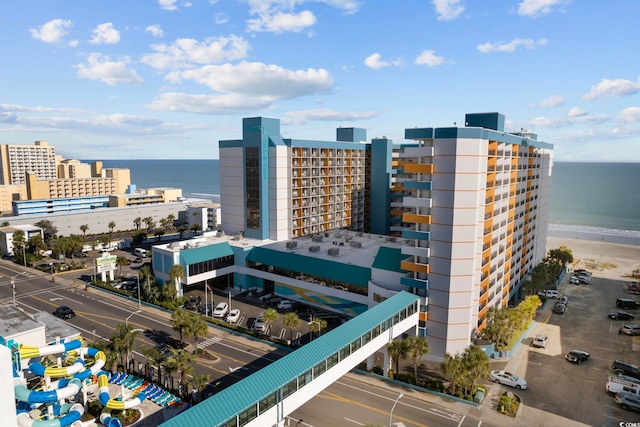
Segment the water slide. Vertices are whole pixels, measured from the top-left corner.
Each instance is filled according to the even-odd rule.
[[[22,412],[17,415],[17,422],[20,427],[82,427],[83,423],[79,420],[84,412],[83,404],[78,403],[71,405],[61,405],[58,414],[60,417],[52,419],[33,420],[27,412]]]
[[[110,397],[108,384],[108,376],[106,372],[100,372],[98,375],[98,397],[101,403],[105,408],[113,410],[126,410],[140,405],[146,397],[145,393],[141,392],[131,398],[126,400]]]

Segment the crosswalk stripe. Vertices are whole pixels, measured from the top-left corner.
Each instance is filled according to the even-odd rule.
[[[202,348],[213,344],[221,341],[222,339],[218,337],[211,337],[213,338],[209,338],[199,343],[198,346]]]

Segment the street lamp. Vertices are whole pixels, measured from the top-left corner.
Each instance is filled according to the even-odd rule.
[[[11,282],[13,295],[13,305],[16,306],[16,292],[15,281],[14,281],[16,277],[22,274],[29,276],[28,273],[23,271],[23,272],[18,273],[11,278]]]
[[[134,312],[129,315],[125,320],[125,325],[128,326],[128,321],[133,315],[138,314],[142,312],[142,310],[138,310]]]
[[[138,308],[141,309],[141,303],[140,286],[139,273],[136,277],[137,281],[137,292],[138,304]],[[129,275],[128,277],[130,277]]]
[[[317,324],[318,326],[318,335],[320,338],[321,334],[321,330],[322,326],[320,322],[312,320],[312,321],[309,322],[309,324]]]
[[[396,398],[393,406],[390,412],[389,425],[389,427],[391,427],[392,423],[393,412],[397,403],[399,399],[403,397],[403,393],[400,393],[397,398]]]

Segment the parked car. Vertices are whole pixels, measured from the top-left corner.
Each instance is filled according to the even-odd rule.
[[[578,281],[578,284],[590,284],[591,280],[589,277],[585,276],[575,276],[575,275],[571,277],[570,280]]]
[[[609,313],[608,318],[615,320],[632,320],[634,319],[634,315],[630,313],[626,312],[618,311],[619,312],[615,312]]]
[[[640,307],[640,301],[636,301],[632,299],[628,298],[618,298],[616,301],[616,307],[624,309],[639,309]]]
[[[502,384],[524,390],[527,388],[527,381],[509,372],[503,371],[492,370],[490,374],[490,380],[497,383]]]
[[[285,311],[290,310],[293,308],[293,301],[287,300],[280,300],[277,305],[277,309]]]
[[[202,299],[200,296],[196,295],[192,295],[189,299],[184,305],[184,308],[188,310],[193,310],[193,311],[197,310],[200,306]]]
[[[213,307],[211,303],[207,303],[202,305],[197,309],[197,313],[201,314],[208,317],[212,316],[213,311]]]
[[[232,309],[227,315],[225,320],[229,323],[236,324],[238,321],[240,317],[240,310],[238,309]]]
[[[137,257],[134,261],[134,263],[138,263],[138,264],[143,262],[143,258],[139,257]]]
[[[228,304],[225,302],[221,302],[216,305],[216,306],[213,311],[213,317],[218,318],[224,318],[228,312]]]
[[[87,257],[87,254],[84,252],[77,252],[73,254],[73,257],[76,258],[80,258]]]
[[[590,277],[592,276],[592,273],[586,270],[582,269],[581,269],[574,270],[574,273],[577,274],[584,274]]]
[[[586,352],[578,350],[572,350],[565,355],[565,359],[572,363],[575,363],[580,364],[584,361],[586,361],[590,359],[590,354]]]
[[[634,336],[640,335],[640,327],[639,325],[631,324],[624,324],[619,326],[619,331],[618,329],[619,334],[624,334]]]
[[[532,344],[533,347],[544,348],[546,348],[548,341],[548,337],[544,335],[540,334],[539,334],[534,337]]]
[[[559,302],[565,305],[565,306],[567,305],[569,300],[567,296],[563,295],[563,296],[559,298]]]
[[[631,410],[640,411],[640,396],[636,396],[628,393],[618,393],[615,397],[616,402],[622,409],[627,410]]]
[[[558,314],[562,314],[564,313],[566,309],[566,305],[560,302],[557,302],[553,310],[554,313]]]
[[[63,319],[70,319],[76,316],[75,312],[70,308],[66,306],[60,306],[56,308],[56,310],[52,313],[56,316]]]
[[[630,376],[634,378],[640,379],[640,369],[636,365],[620,360],[615,360],[612,365],[611,368],[619,374],[624,375]]]
[[[581,284],[580,283],[579,279],[575,278],[573,278],[573,277],[569,279],[569,284],[577,285]]]
[[[266,333],[267,331],[268,325],[266,321],[265,323],[264,316],[264,312],[260,312],[257,316],[254,322],[253,327],[254,330],[261,333]]]

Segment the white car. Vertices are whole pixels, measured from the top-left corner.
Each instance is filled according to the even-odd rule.
[[[527,381],[509,372],[503,371],[492,370],[490,374],[490,380],[497,383],[513,387],[523,390],[527,388]]]
[[[546,348],[546,346],[548,342],[548,337],[544,335],[540,334],[537,334],[533,340],[532,345],[533,347]]]
[[[258,332],[262,333],[266,333],[267,331],[268,325],[266,321],[264,319],[264,312],[260,312],[256,318],[256,319],[253,325],[253,329]]]
[[[282,310],[291,310],[293,306],[293,301],[287,300],[280,300],[277,305],[277,309]]]
[[[238,322],[240,315],[240,310],[238,309],[232,309],[227,316],[226,319],[227,322],[230,323],[234,324]]]
[[[221,302],[214,308],[213,313],[213,317],[218,318],[224,318],[228,311],[228,304],[224,302]]]

